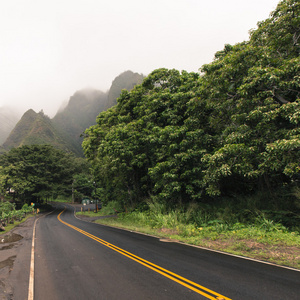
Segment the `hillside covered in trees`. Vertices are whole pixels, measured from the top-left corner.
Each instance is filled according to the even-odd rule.
[[[42,145],[49,144],[61,149],[65,151],[69,151],[69,146],[63,139],[59,132],[53,125],[51,119],[42,112],[37,113],[31,109],[24,114],[20,120],[16,125],[8,137],[3,145],[3,149],[9,150],[24,145]]]
[[[300,30],[300,2],[295,0],[283,0],[267,20],[259,23],[256,30],[251,31],[249,40],[235,45],[225,45],[224,49],[216,53],[214,61],[202,67],[200,73],[163,69],[155,70],[130,92],[124,90],[118,99],[117,105],[100,114],[97,118],[97,124],[88,128],[83,145],[84,153],[92,165],[95,179],[105,201],[117,200],[126,206],[137,205],[150,196],[170,204],[187,203],[193,201],[211,201],[221,196],[236,197],[262,192],[264,196],[259,200],[269,205],[274,203],[275,195],[284,191],[285,195],[292,195],[294,189],[299,188],[300,154],[300,136],[299,132],[300,110],[300,83],[299,79],[300,69],[299,46]],[[279,205],[288,207],[290,199],[296,207],[295,197],[282,197]]]

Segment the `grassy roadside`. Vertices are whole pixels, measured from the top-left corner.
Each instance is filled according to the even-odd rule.
[[[260,260],[284,266],[300,269],[300,236],[297,231],[291,232],[281,225],[272,221],[262,218],[255,224],[242,224],[237,222],[233,224],[229,224],[219,220],[212,220],[208,221],[202,226],[198,226],[194,223],[186,223],[187,216],[181,213],[174,211],[163,213],[152,210],[144,212],[119,213],[118,218],[112,218],[98,219],[95,222],[110,226],[122,228],[156,236],[162,238],[169,239],[189,244]],[[113,214],[113,210],[104,208],[104,210],[97,214],[93,212],[84,212],[83,215],[92,217]]]

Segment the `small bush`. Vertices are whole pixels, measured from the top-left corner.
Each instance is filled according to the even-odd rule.
[[[102,215],[115,215],[117,213],[123,212],[123,209],[120,203],[116,201],[110,201],[106,206],[102,207],[101,212]]]

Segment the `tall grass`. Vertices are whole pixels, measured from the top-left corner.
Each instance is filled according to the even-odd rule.
[[[233,198],[222,199],[215,201],[213,205],[208,203],[190,203],[187,205],[179,205],[176,207],[169,207],[167,203],[157,201],[154,197],[145,203],[143,211],[135,210],[129,213],[119,214],[119,220],[114,220],[114,222],[120,222],[129,226],[133,226],[137,224],[146,228],[162,230],[163,229],[168,229],[182,236],[201,236],[205,238],[215,239],[221,236],[232,236],[249,238],[273,236],[271,240],[284,241],[284,235],[293,231],[292,240],[299,235],[300,228],[299,216],[296,212],[288,210],[273,210],[267,209],[270,202],[266,201],[259,205],[266,196],[262,193],[258,193],[253,197],[245,197],[238,200]],[[110,203],[106,209],[110,210],[112,206],[116,206],[116,203]],[[273,203],[278,200],[271,199]]]
[[[230,210],[222,209],[212,211],[210,206],[192,203],[185,208],[181,207],[174,209],[168,209],[166,205],[152,200],[148,205],[149,209],[145,211],[135,211],[128,213],[120,213],[118,219],[106,219],[99,221],[103,223],[120,226],[131,229],[139,230],[148,233],[158,233],[178,239],[182,239],[193,244],[203,244],[204,240],[216,241],[217,240],[254,240],[260,243],[266,243],[272,245],[300,246],[300,236],[298,231],[292,231],[283,225],[268,218],[266,214],[257,210],[251,213],[251,217],[247,218],[247,222],[239,222],[240,216],[226,216]]]

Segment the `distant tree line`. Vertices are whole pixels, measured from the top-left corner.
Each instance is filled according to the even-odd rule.
[[[214,61],[202,67],[200,74],[174,70],[162,69],[155,70],[130,92],[124,90],[118,99],[117,105],[97,116],[97,124],[86,130],[83,146],[85,155],[92,165],[94,177],[105,201],[118,200],[127,205],[133,205],[152,195],[171,204],[184,203],[223,196],[249,195],[263,190],[272,193],[275,189],[283,188],[290,190],[299,184],[300,140],[299,132],[300,110],[300,71],[299,47],[300,27],[300,4],[298,0],[286,0],[279,3],[276,9],[267,20],[258,23],[258,28],[250,33],[249,41],[233,45],[226,45],[224,49],[216,53]]]

